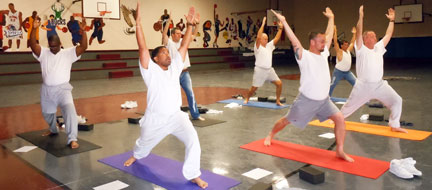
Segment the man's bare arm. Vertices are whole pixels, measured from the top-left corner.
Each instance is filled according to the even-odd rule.
[[[82,35],[80,43],[76,48],[76,55],[79,56],[83,54],[85,52],[88,47],[87,41],[87,37],[85,29],[86,25],[86,21],[84,17],[83,17],[82,21],[80,25],[80,30],[82,31]]]
[[[38,57],[40,56],[42,47],[37,43],[36,36],[36,31],[35,31],[40,25],[40,21],[36,19],[35,19],[33,23],[33,29],[31,30],[30,37],[30,47],[33,53]]]
[[[262,25],[261,26],[258,31],[257,35],[256,42],[255,41],[256,48],[259,48],[259,43],[257,43],[260,39],[262,36],[263,30],[264,32],[264,28],[266,21],[266,17],[263,17]]]
[[[283,25],[279,20],[278,25],[278,31],[275,36],[273,40],[273,44],[276,45],[280,40],[282,33],[283,29]]]
[[[329,7],[326,7],[326,11],[322,13],[328,18],[328,23],[325,34],[326,36],[326,41],[325,43],[328,49],[331,45],[334,31],[334,15],[332,11]]]
[[[182,57],[182,61],[184,62],[188,49],[189,45],[191,41],[192,29],[193,26],[196,22],[196,18],[199,22],[200,17],[198,13],[195,16],[195,9],[194,7],[190,7],[187,17],[185,14],[185,16],[187,24],[187,29],[183,39],[180,47],[179,50],[178,50]]]
[[[364,18],[363,9],[363,5],[361,5],[359,9],[359,18],[356,26],[356,30],[357,32],[355,36],[356,36],[356,45],[357,49],[360,49],[362,47],[363,43],[362,35],[363,31],[363,16]]]
[[[289,26],[284,16],[278,13],[277,13],[273,10],[271,10],[276,16],[283,25],[285,30],[285,32],[291,43],[293,47],[295,55],[298,60],[301,60],[303,48],[300,42],[292,30]]]
[[[356,39],[356,29],[357,28],[353,27],[351,33],[352,31],[353,36],[352,36],[348,49],[349,53],[350,52],[353,50],[355,41]]]
[[[342,53],[343,53],[341,49],[340,48],[340,47],[337,36],[337,28],[338,27],[334,26],[334,36],[333,38],[334,48],[336,52],[336,54],[338,61],[341,61],[342,59]]]
[[[148,69],[149,62],[150,60],[150,56],[149,49],[147,48],[145,39],[141,23],[140,6],[139,0],[137,3],[136,14],[136,35],[138,46],[140,62],[141,66],[145,69]]]
[[[171,20],[171,13],[169,17],[169,18],[163,30],[162,35],[162,45],[166,46],[168,42],[169,36],[168,37],[168,32]]]
[[[395,11],[391,8],[388,9],[388,14],[386,14],[386,16],[389,20],[388,29],[387,27],[386,33],[382,40],[383,40],[384,46],[385,48],[389,42],[393,34],[394,28],[395,15]]]

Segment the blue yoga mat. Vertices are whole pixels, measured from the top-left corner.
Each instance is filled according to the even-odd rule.
[[[347,98],[342,98],[334,97],[330,97],[331,101],[336,102],[346,102],[347,100]]]
[[[101,159],[98,161],[137,177],[158,185],[167,189],[184,190],[202,189],[195,184],[185,179],[182,173],[182,169],[183,163],[181,162],[170,159],[153,154],[151,154],[145,158],[136,161],[135,163],[128,167],[123,166],[124,162],[132,156],[134,152],[131,151],[124,153]],[[242,182],[201,169],[201,178],[209,184],[207,189],[211,190],[212,189],[216,190],[229,189],[241,183]]]
[[[269,102],[265,102],[249,101],[248,104],[243,104],[244,100],[242,99],[228,99],[226,100],[218,101],[218,103],[223,103],[227,104],[232,103],[237,103],[244,106],[257,107],[261,108],[276,109],[281,109],[289,107],[291,105],[285,104],[283,105],[285,106],[279,106],[275,104],[277,103]]]

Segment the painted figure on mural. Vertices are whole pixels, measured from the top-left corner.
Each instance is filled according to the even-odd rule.
[[[48,38],[53,35],[58,35],[56,29],[57,29],[61,30],[60,26],[57,25],[57,19],[56,21],[54,15],[50,15],[49,18],[49,20],[45,21],[41,28],[47,31],[47,38]]]
[[[67,23],[67,27],[72,36],[72,42],[74,46],[75,46],[80,43],[82,37],[82,33],[80,29],[80,24],[78,20],[75,20],[74,16],[70,16],[70,21]]]
[[[16,49],[18,50],[20,46],[20,41],[23,37],[21,27],[22,29],[22,14],[21,12],[16,10],[13,3],[9,3],[9,10],[4,10],[0,11],[1,16],[2,15],[6,15],[6,25],[4,33],[6,38],[8,38],[8,48],[10,48],[6,51],[12,51],[12,40],[16,38]]]
[[[168,13],[167,9],[164,9],[164,13],[165,14],[161,15],[159,22],[160,21],[162,25],[162,28],[164,28],[166,24],[170,24],[171,23],[167,23],[170,17],[170,15]],[[167,35],[170,36],[170,32],[169,30]],[[162,30],[161,31],[162,33]]]
[[[91,45],[94,38],[97,38],[99,44],[101,44],[105,43],[105,40],[101,39],[103,38],[103,29],[102,29],[105,25],[102,18],[94,18],[91,23],[90,28],[93,28],[94,26],[94,30],[89,40],[89,45]]]
[[[185,25],[182,18],[180,20],[176,25],[177,28],[180,29],[180,30],[183,36],[185,33],[184,31]]]
[[[219,36],[220,30],[221,32],[220,27],[223,27],[224,25],[224,23],[219,20],[219,17],[217,13],[216,15],[216,12],[217,4],[214,4],[214,23],[215,29],[214,31],[215,35],[215,39],[213,43],[213,47],[216,48],[218,48],[219,47],[217,43],[217,41]]]
[[[3,44],[3,26],[7,25],[6,24],[6,16],[2,14],[0,14],[0,51],[3,51],[7,48],[5,47],[4,49]]]
[[[205,47],[205,48],[209,46],[208,43],[211,39],[211,37],[208,31],[211,31],[211,28],[212,24],[210,20],[208,20],[203,23],[203,31],[204,35],[203,40],[203,47]]]
[[[33,24],[35,20],[41,21],[40,17],[37,15],[37,11],[33,11],[31,16],[27,17],[22,23],[23,24],[20,24],[25,26],[24,29],[27,33],[27,48],[31,47],[30,46],[30,35],[32,30],[35,30],[36,38],[36,42],[39,43],[39,28],[33,28]]]
[[[59,1],[61,0],[57,0],[54,4],[51,5],[51,10],[53,10],[55,14],[55,19],[58,20],[62,20],[62,13],[65,9],[64,5]]]

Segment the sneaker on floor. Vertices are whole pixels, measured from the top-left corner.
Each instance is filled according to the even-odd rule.
[[[404,168],[402,167],[401,162],[400,160],[393,159],[390,164],[390,168],[389,171],[398,177],[405,179],[410,179],[414,177],[413,174],[408,171]]]
[[[408,158],[402,159],[400,163],[403,168],[412,174],[418,176],[422,176],[422,172],[417,169],[416,169],[414,165],[415,165],[416,161],[414,160],[410,157]]]

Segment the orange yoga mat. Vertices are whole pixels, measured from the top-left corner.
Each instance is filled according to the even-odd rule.
[[[346,121],[346,130],[353,131],[370,134],[384,136],[392,137],[410,140],[416,140],[418,141],[423,140],[430,136],[432,132],[415,130],[405,128],[408,132],[409,133],[393,132],[391,131],[390,127],[386,126],[377,125],[371,124],[361,123],[349,121]],[[334,124],[330,123],[330,120],[329,120],[322,122],[317,121],[319,120],[315,120],[310,122],[309,121],[309,125],[325,127],[330,128],[334,128]]]
[[[359,176],[375,179],[379,177],[389,169],[390,163],[385,161],[378,160],[352,155],[350,155],[355,161],[351,163],[336,157],[336,152],[297,144],[296,144],[274,140],[272,140],[272,145],[267,147],[263,145],[264,139],[263,139],[241,146],[240,148],[279,157],[301,162],[313,165],[343,172]]]

